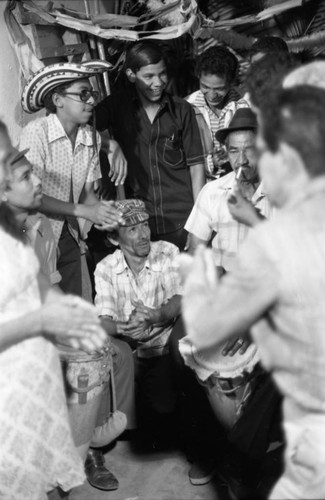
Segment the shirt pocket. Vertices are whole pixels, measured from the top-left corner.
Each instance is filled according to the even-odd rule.
[[[184,157],[182,146],[182,142],[179,136],[174,134],[165,139],[165,142],[163,148],[163,162],[173,167],[182,166]]]

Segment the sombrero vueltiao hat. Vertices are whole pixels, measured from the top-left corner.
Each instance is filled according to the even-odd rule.
[[[79,79],[88,78],[109,70],[113,67],[109,62],[100,60],[91,60],[80,64],[67,62],[46,66],[35,73],[27,82],[23,90],[22,97],[22,108],[28,113],[36,112],[44,107],[43,100],[47,93],[60,85]]]

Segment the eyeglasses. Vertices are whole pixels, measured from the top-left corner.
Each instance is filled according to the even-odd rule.
[[[99,92],[91,89],[84,89],[79,92],[80,93],[72,92],[64,92],[63,95],[74,95],[79,96],[79,97],[82,102],[88,102],[91,97],[95,100],[93,101],[97,101],[99,97]]]

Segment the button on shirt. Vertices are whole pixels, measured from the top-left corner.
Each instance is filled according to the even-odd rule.
[[[85,183],[94,182],[101,177],[98,154],[94,153],[92,131],[90,125],[79,126],[74,149],[56,114],[51,114],[46,117],[39,118],[29,123],[22,131],[20,142],[20,149],[30,148],[26,156],[33,166],[34,172],[42,181],[42,189],[44,194],[62,201],[78,203],[82,191]],[[60,237],[65,218],[64,216],[54,216],[49,216],[57,244]],[[78,228],[73,220],[71,223],[76,232]],[[100,146],[100,137],[97,133],[98,150]],[[83,218],[78,221],[81,227],[85,222]]]
[[[141,272],[135,277],[128,266],[123,254],[119,249],[102,260],[96,267],[95,276],[96,295],[95,302],[100,316],[108,316],[115,321],[128,321],[130,315],[134,308],[132,301],[141,301],[150,308],[158,308],[174,296],[181,294],[181,287],[175,258],[179,252],[176,246],[165,241],[151,242],[151,251]],[[151,357],[166,354],[168,350],[168,339],[175,321],[173,319],[161,324],[153,325],[143,332],[141,341],[145,343],[137,348],[138,357]],[[155,338],[146,341],[149,336]]]
[[[212,240],[212,248],[216,265],[221,266],[227,271],[231,270],[240,246],[246,238],[251,229],[244,224],[239,223],[233,219],[229,211],[227,201],[228,197],[236,182],[235,177],[235,173],[232,172],[227,175],[219,179],[212,181],[204,186],[200,192],[192,211],[185,225],[185,229],[199,238],[205,241],[209,241],[214,233],[216,233]],[[261,212],[268,220],[273,213],[273,211],[260,183],[251,201]]]
[[[235,89],[231,89],[229,93],[224,107],[220,110],[220,114],[218,115],[210,108],[206,101],[203,93],[199,90],[189,95],[186,99],[196,110],[196,112],[202,115],[208,126],[211,136],[213,148],[218,149],[224,146],[217,141],[215,134],[219,129],[227,127],[232,119],[237,109],[250,107],[248,103],[245,99],[241,98],[239,93]],[[207,170],[211,175],[214,171],[213,156],[211,151],[205,151],[206,157]]]
[[[150,216],[150,225],[154,234],[163,234],[175,231],[183,227],[193,205],[193,199],[191,179],[189,169],[193,165],[204,163],[203,152],[200,136],[194,112],[191,106],[183,99],[165,94],[161,102],[160,108],[152,123],[150,121],[134,90],[126,92],[114,94],[106,98],[96,106],[96,123],[99,130],[109,129],[115,139],[119,142],[128,162],[128,174],[125,186],[127,197],[143,199]]]

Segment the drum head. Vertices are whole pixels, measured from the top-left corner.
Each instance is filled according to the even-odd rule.
[[[239,376],[246,372],[250,373],[259,360],[259,354],[257,348],[255,344],[251,344],[243,354],[240,354],[238,350],[237,353],[232,356],[228,355],[223,355],[222,352],[226,344],[223,344],[216,353],[213,365],[215,369],[215,375],[221,378],[234,378]]]

